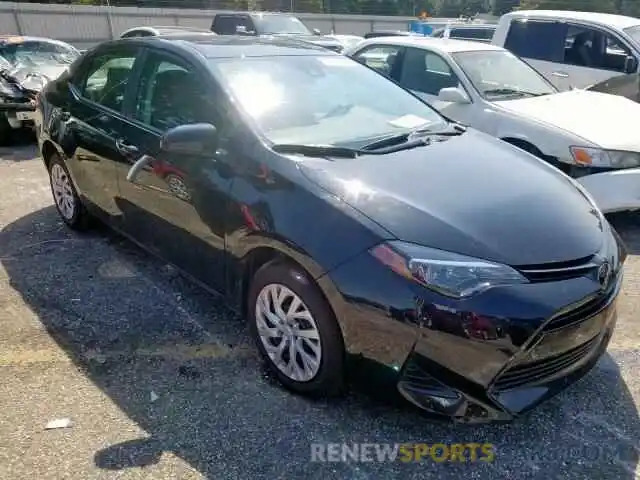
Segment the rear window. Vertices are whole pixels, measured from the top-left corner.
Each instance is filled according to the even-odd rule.
[[[521,20],[516,20],[511,23],[504,47],[520,57],[541,60],[557,62],[562,62],[564,57],[565,39],[568,25],[555,22],[534,21],[530,20],[525,21]]]
[[[234,35],[238,33],[238,27],[242,27],[247,32],[253,31],[253,26],[251,21],[247,16],[227,15],[217,15],[214,19],[211,30],[220,35]]]
[[[450,33],[450,38],[469,39],[491,40],[494,33],[494,29],[484,28],[460,28],[458,29],[452,29]]]

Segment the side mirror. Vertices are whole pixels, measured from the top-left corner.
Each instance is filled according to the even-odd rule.
[[[638,66],[638,62],[635,57],[631,56],[627,56],[625,60],[624,68],[624,72],[627,74],[631,74],[636,72]]]
[[[217,147],[218,134],[216,127],[211,124],[205,123],[192,124],[182,125],[171,129],[164,134],[160,142],[160,151],[163,153],[180,155],[213,156]]]
[[[322,35],[321,31],[319,29],[315,28],[312,31],[314,35]]]
[[[449,88],[444,88],[439,91],[438,96],[439,101],[462,104],[466,104],[471,103],[469,98],[466,93],[457,87],[447,87]]]

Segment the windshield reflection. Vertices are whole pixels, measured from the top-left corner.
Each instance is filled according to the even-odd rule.
[[[372,138],[405,132],[418,127],[441,128],[448,123],[432,108],[378,73],[346,57],[329,55],[324,56],[286,56],[238,59],[217,59],[210,61],[213,71],[269,141],[280,144],[346,145],[356,147],[358,142],[368,143]]]
[[[501,50],[473,51],[456,53],[452,55],[458,64],[480,95],[484,98],[492,101],[517,97],[537,96],[557,93],[557,89],[526,63],[510,52]]]
[[[294,17],[283,15],[265,15],[260,18],[261,31],[265,34],[288,34],[311,35],[310,30],[298,19]]]

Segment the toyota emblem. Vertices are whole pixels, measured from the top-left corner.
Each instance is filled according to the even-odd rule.
[[[611,268],[609,263],[605,261],[599,268],[597,274],[597,279],[603,289],[605,289],[609,282],[611,274]]]

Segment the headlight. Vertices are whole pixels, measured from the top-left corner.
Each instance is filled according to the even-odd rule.
[[[572,157],[578,165],[597,167],[624,168],[636,167],[640,165],[640,152],[631,152],[582,147],[572,146],[570,149]]]
[[[382,263],[397,273],[443,295],[456,298],[465,298],[496,286],[528,283],[527,279],[514,269],[506,265],[403,242],[391,241],[379,245],[370,250],[371,254]]]

